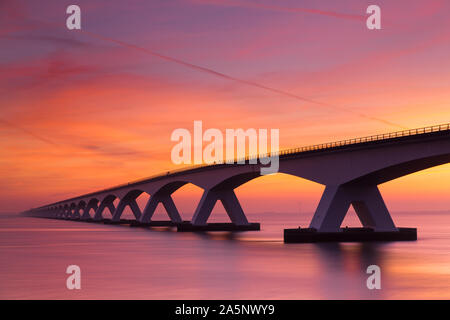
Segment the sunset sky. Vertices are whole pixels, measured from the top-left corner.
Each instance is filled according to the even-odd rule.
[[[177,168],[170,160],[172,130],[179,128],[193,129],[193,120],[202,120],[204,128],[275,128],[280,129],[280,148],[287,148],[450,122],[450,2],[446,0],[369,0],[288,0],[284,1],[228,0],[112,0],[42,1],[0,0],[0,212],[15,212]],[[324,187],[295,177],[276,175],[257,179],[241,187],[236,191],[246,212],[314,210]],[[448,210],[450,203],[450,164],[392,181],[380,187],[388,206],[393,210]],[[175,200],[182,211],[192,212],[201,194],[199,188],[189,185],[176,192]],[[380,5],[382,12],[382,30],[367,30],[366,25],[366,8],[371,4]],[[66,9],[71,3],[81,6],[82,30],[67,30],[66,25]]]

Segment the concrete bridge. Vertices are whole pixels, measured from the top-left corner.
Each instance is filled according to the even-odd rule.
[[[450,124],[402,131],[292,149],[279,152],[279,172],[296,176],[322,184],[326,186],[319,204],[308,228],[287,229],[284,233],[285,242],[349,241],[396,240],[413,240],[417,238],[416,229],[396,227],[378,189],[379,184],[422,170],[450,162]],[[247,157],[244,164],[219,164],[195,167],[174,171],[76,197],[29,210],[25,214],[46,217],[121,224],[128,223],[137,226],[149,226],[172,225],[177,227],[179,231],[194,231],[259,230],[259,223],[249,223],[233,190],[239,186],[251,180],[259,177],[262,164],[250,164]],[[203,189],[203,194],[191,220],[183,222],[171,195],[178,189],[187,183],[191,183]],[[221,201],[232,223],[214,224],[207,221],[217,200]],[[341,229],[341,224],[351,204],[354,208],[364,228]],[[152,217],[159,202],[163,204],[170,219],[169,221],[153,221]],[[143,193],[147,193],[151,196],[142,211],[135,200]],[[135,216],[135,221],[121,220],[121,215],[128,205]],[[107,210],[111,215],[111,219],[103,219]],[[118,198],[117,208],[113,203]]]

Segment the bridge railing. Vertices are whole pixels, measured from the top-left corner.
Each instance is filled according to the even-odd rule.
[[[325,143],[301,147],[282,150],[271,154],[265,154],[251,155],[239,158],[235,157],[234,159],[234,163],[245,162],[252,159],[265,158],[272,156],[280,156],[293,154],[311,151],[320,150],[350,145],[375,141],[386,140],[401,137],[410,136],[434,132],[450,130],[450,123],[439,125],[400,131],[383,134],[374,135]],[[173,170],[167,171],[167,173],[159,174],[130,182],[116,187],[117,188],[128,185],[146,181],[152,179],[186,171],[198,168],[210,166],[215,164],[200,164],[196,165]]]
[[[442,131],[446,131],[450,130],[450,123],[438,125],[414,129],[410,129],[394,132],[363,137],[313,145],[303,147],[287,149],[269,154],[265,154],[251,155],[239,158],[235,157],[234,159],[234,163],[240,163],[261,158],[267,158],[271,156],[281,156],[295,154],[312,151],[328,149],[362,143],[392,139],[401,137],[418,135],[423,134]],[[87,197],[96,194],[109,191],[154,179],[203,167],[218,165],[221,163],[217,163],[213,164],[200,164],[173,170],[136,180],[109,188],[90,193],[77,198]]]
[[[446,131],[450,130],[450,123],[446,123],[448,124],[444,124],[426,127],[414,129],[410,129],[394,132],[383,134],[374,135],[357,138],[343,140],[326,143],[318,144],[302,147],[282,150],[278,152],[272,153],[272,156],[278,156],[294,154],[311,151],[327,149],[362,143],[385,140],[402,137],[422,134],[442,131]],[[241,161],[247,161],[251,159],[269,157],[269,154],[264,154],[262,155],[257,155],[247,156],[242,158],[236,159],[236,162]]]

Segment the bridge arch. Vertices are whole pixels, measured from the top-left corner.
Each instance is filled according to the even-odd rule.
[[[86,202],[84,200],[80,200],[76,206],[76,208],[74,210],[73,218],[78,219],[82,218],[81,217],[81,213],[79,212],[83,211],[83,215],[86,206]]]
[[[363,226],[379,231],[397,231],[397,229],[377,185],[403,177],[407,175],[448,163],[450,159],[449,154],[437,155],[439,156],[420,157],[416,159],[400,162],[380,168],[348,182],[338,185],[328,185],[325,190],[315,214],[311,222],[310,227],[320,231],[331,232],[338,231],[344,219],[350,205],[352,205],[357,215]]]
[[[61,214],[62,208],[61,206],[56,206],[54,215],[56,219],[57,218],[60,218]]]
[[[67,218],[65,219],[69,218],[70,215],[69,204],[66,203],[64,206],[64,212],[63,214],[64,218]]]
[[[157,206],[161,203],[164,207],[171,221],[175,223],[181,223],[182,219],[180,214],[173,200],[172,195],[173,193],[185,185],[190,183],[198,187],[200,187],[195,183],[184,179],[182,180],[174,180],[161,185],[151,194],[149,199],[146,204],[141,216],[140,222],[146,223],[150,222],[156,210]]]
[[[121,197],[116,209],[114,211],[112,220],[115,221],[120,221],[121,215],[122,217],[123,212],[127,206],[130,208],[137,222],[139,220],[142,214],[141,209],[140,209],[138,204],[137,204],[136,200],[141,194],[145,193],[145,191],[141,189],[136,188],[136,189],[129,190],[125,195]]]
[[[72,202],[69,207],[69,218],[75,218],[76,216],[77,207],[77,203],[73,202]]]
[[[424,170],[449,163],[450,163],[450,154],[444,154],[440,155],[420,158],[412,160],[401,162],[391,165],[369,172],[367,174],[348,182],[351,183],[363,183],[380,184],[394,180],[410,174],[416,173]]]
[[[111,215],[114,215],[115,209],[114,202],[117,198],[118,197],[114,194],[107,194],[103,199],[97,209],[94,216],[94,220],[102,220],[103,218],[103,213],[106,208],[110,211]]]
[[[255,171],[253,167],[247,167],[247,171],[241,169],[234,174],[220,181],[210,189],[206,190],[192,220],[193,224],[205,224],[211,214],[216,202],[219,200],[222,202],[223,206],[231,221],[236,224],[248,224],[247,218],[246,218],[240,203],[235,194],[237,188],[243,187],[248,183],[259,179],[263,179],[268,176],[261,175],[259,171]],[[308,183],[319,185],[316,181],[310,180],[302,176],[280,170],[280,171],[269,176],[287,176]]]
[[[137,221],[145,223],[150,222],[158,204],[162,203],[166,210],[172,222],[183,222],[180,215],[171,196],[174,192],[184,185],[188,183],[187,181],[177,181],[171,181],[161,185],[157,188],[147,188],[143,187],[130,190],[121,198],[113,217],[113,221],[119,221],[125,208],[128,206],[131,210]],[[143,193],[151,195],[142,211],[136,201],[136,199]]]
[[[85,220],[93,218],[92,217],[90,213],[90,212],[92,209],[94,216],[97,209],[98,209],[98,205],[99,201],[97,198],[90,198],[92,199],[88,200],[86,206],[83,211],[83,215],[82,215],[81,219]]]

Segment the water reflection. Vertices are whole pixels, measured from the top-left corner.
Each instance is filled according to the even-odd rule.
[[[388,243],[344,243],[284,244],[282,240],[282,229],[298,224],[289,215],[275,214],[262,221],[261,232],[233,233],[229,232],[207,233],[176,233],[174,229],[158,228],[148,229],[109,225],[86,224],[64,221],[12,217],[0,219],[0,298],[77,298],[92,299],[99,298],[198,299],[328,299],[433,298],[450,297],[450,255],[450,215],[426,216],[426,220],[420,220],[415,216],[403,216],[406,221],[414,221],[413,226],[420,226],[419,233],[424,241]],[[75,295],[64,288],[65,268],[70,264],[80,265],[84,276],[83,289]],[[367,290],[367,267],[373,264],[380,266],[382,273],[382,290]]]
[[[368,266],[373,265],[382,266],[384,261],[384,248],[386,244],[378,243],[319,243],[313,245],[317,251],[319,263],[321,268],[321,274],[323,275],[322,282],[324,290],[323,294],[328,298],[333,298],[338,297],[342,299],[354,298],[356,296],[363,298],[382,298],[382,291],[374,290],[369,290],[366,285],[366,281],[369,276],[366,272]]]

